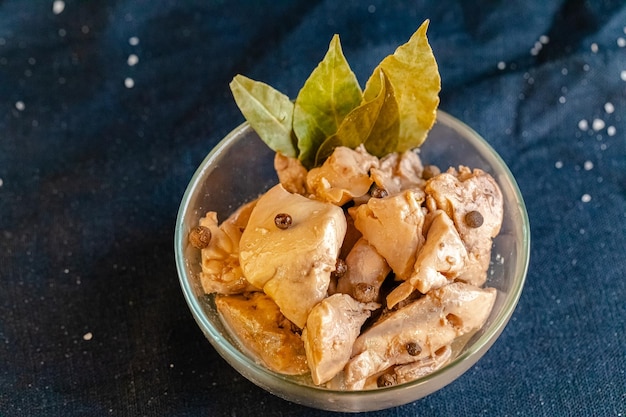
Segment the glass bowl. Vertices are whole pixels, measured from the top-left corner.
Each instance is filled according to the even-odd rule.
[[[175,236],[175,255],[182,292],[198,325],[217,352],[242,375],[263,389],[286,400],[307,406],[331,411],[354,412],[379,410],[409,403],[431,394],[455,380],[477,362],[498,338],[512,315],[521,294],[527,271],[529,259],[530,235],[528,218],[522,196],[510,171],[494,150],[472,129],[443,111],[439,111],[436,123],[420,150],[420,155],[424,164],[435,164],[444,170],[451,166],[465,165],[471,168],[481,168],[493,176],[501,188],[504,201],[504,218],[500,234],[494,240],[490,269],[486,286],[497,288],[497,296],[495,305],[484,327],[471,338],[457,357],[444,367],[424,377],[408,383],[365,391],[338,391],[315,386],[304,378],[281,375],[269,370],[244,353],[224,326],[217,313],[213,298],[204,294],[199,283],[200,251],[188,244],[188,233],[208,211],[216,211],[221,222],[242,204],[255,198],[278,182],[273,166],[274,153],[260,139],[247,123],[242,124],[225,137],[208,155],[194,174],[183,196],[176,223]]]

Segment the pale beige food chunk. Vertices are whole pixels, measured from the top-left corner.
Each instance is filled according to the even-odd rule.
[[[375,303],[360,303],[348,295],[337,293],[325,299],[315,306],[309,314],[306,326],[302,333],[307,359],[313,381],[316,385],[322,384],[333,378],[343,368],[350,358],[354,341],[358,337],[362,324],[370,317],[371,312],[381,306]]]
[[[347,147],[337,147],[321,166],[312,169],[308,172],[306,181],[309,192],[314,195],[314,198],[340,206],[346,203],[355,197],[359,197],[367,194],[373,181],[368,174],[371,168],[378,166],[378,158],[369,154],[362,145],[353,150]]]
[[[299,334],[294,331],[294,326],[283,316],[278,307],[271,298],[261,292],[255,292],[244,295],[228,296],[216,296],[215,301],[217,309],[223,319],[236,336],[242,346],[247,349],[266,366],[270,369],[288,375],[300,375],[309,372],[304,345]]]
[[[468,251],[468,260],[466,268],[460,275],[459,279],[477,286],[483,285],[486,280],[491,255],[492,239],[499,233],[503,218],[503,198],[500,190],[495,180],[487,173],[479,169],[472,170],[464,166],[460,166],[458,171],[452,168],[445,173],[435,176],[426,183],[425,192],[435,200],[438,208],[444,210],[453,221]],[[466,218],[467,214],[474,211],[478,212],[483,219],[482,225],[478,227],[470,227]]]
[[[413,272],[409,279],[399,285],[387,297],[387,307],[391,308],[408,297],[415,289],[424,294],[432,289],[442,287],[458,276],[464,269],[468,257],[466,249],[452,221],[444,211],[438,209],[432,216],[425,243],[418,253]]]
[[[407,190],[401,193],[383,198],[372,198],[365,204],[348,209],[354,220],[355,227],[361,232],[363,236],[387,262],[399,279],[405,279],[409,277],[414,265],[417,251],[422,245],[424,241],[422,230],[424,215],[421,206],[423,195],[420,191]]]
[[[336,262],[346,230],[346,220],[342,209],[335,205],[309,199],[300,195],[289,193],[279,184],[260,197],[250,216],[248,224],[241,237],[239,257],[244,276],[250,283],[260,288],[275,301],[284,315],[299,327],[303,328],[310,310],[327,295],[331,272],[335,269]],[[275,217],[281,213],[290,214],[293,223],[286,229],[281,229],[275,225]]]
[[[351,390],[363,388],[368,378],[396,365],[406,364],[431,357],[441,348],[452,343],[454,339],[483,326],[487,319],[495,302],[496,290],[492,288],[484,289],[461,282],[456,282],[429,292],[421,298],[395,311],[388,313],[356,339],[353,348],[353,356],[344,368],[346,388]]]
[[[306,182],[307,170],[297,158],[289,157],[277,152],[274,159],[274,167],[278,177],[279,181],[288,192],[306,195]]]
[[[347,268],[346,273],[338,279],[336,291],[342,293],[349,294],[358,301],[363,302],[379,302],[380,288],[391,269],[385,260],[366,239],[360,238],[354,245],[345,260]]]
[[[418,188],[423,188],[425,182],[422,178],[423,166],[421,160],[415,151],[409,150],[402,153],[392,153],[381,159],[378,168],[374,167],[370,172],[371,177],[378,187],[385,190],[390,195],[396,194],[404,190]]]
[[[239,246],[241,235],[247,224],[250,213],[256,203],[255,200],[241,207],[219,226],[217,213],[209,212],[199,221],[199,225],[208,228],[211,232],[211,239],[207,247],[201,249],[201,264],[200,281],[205,293],[236,294],[248,291],[258,290],[258,288],[249,283],[244,276],[239,263]]]

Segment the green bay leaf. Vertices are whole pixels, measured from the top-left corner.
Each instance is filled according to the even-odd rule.
[[[290,157],[297,157],[298,153],[292,128],[294,108],[293,102],[285,95],[267,84],[253,80],[242,75],[236,75],[230,83],[231,91],[240,110],[250,125],[264,142],[273,150]]]
[[[368,137],[363,141],[368,152],[378,157],[382,157],[397,150],[399,138],[400,116],[398,104],[395,95],[395,91],[391,83],[383,69],[379,69],[380,88],[376,99],[382,100],[382,104],[375,122]],[[372,92],[366,90],[365,98],[369,97]]]
[[[397,143],[399,123],[399,118],[397,104],[394,97],[393,88],[385,76],[384,71],[378,69],[377,73],[380,78],[381,82],[375,86],[370,86],[369,96],[371,100],[363,102],[346,116],[340,125],[336,133],[325,140],[318,149],[316,157],[315,166],[321,165],[332,153],[337,146],[344,146],[354,149],[363,143],[370,154],[381,157],[395,150]],[[374,87],[379,91],[373,92]]]
[[[421,145],[435,122],[437,109],[439,102],[439,92],[441,88],[441,80],[436,61],[426,35],[429,22],[427,19],[411,37],[408,42],[397,48],[394,54],[387,56],[377,67],[383,70],[393,86],[398,106],[400,118],[398,141],[395,151],[401,152]],[[369,91],[377,91],[376,85],[381,82],[375,70],[366,85],[366,100]]]
[[[314,165],[318,149],[325,140],[336,133],[339,126],[348,113],[360,104],[362,99],[362,90],[343,53],[338,34],[332,38],[327,52],[323,59],[313,71],[300,91],[295,101],[293,121],[293,129],[295,133],[299,150],[299,158],[305,167],[310,168]]]

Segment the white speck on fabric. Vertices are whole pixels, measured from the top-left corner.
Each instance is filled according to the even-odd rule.
[[[563,167],[563,162],[559,160],[555,162],[555,168],[560,169]]]
[[[594,165],[592,161],[590,161],[588,160],[584,162],[583,168],[587,171],[589,171],[593,169]]]
[[[15,108],[20,111],[26,110],[25,109],[25,105],[23,101],[17,101],[15,104]]]
[[[55,0],[52,5],[52,10],[55,15],[58,15],[64,11],[65,7],[65,2],[60,0]]]
[[[139,38],[135,36],[131,37],[130,37],[128,41],[131,46],[135,46],[139,44]]]
[[[134,87],[135,83],[133,79],[129,77],[127,77],[126,79],[125,77],[124,83],[125,87],[130,89]]]
[[[590,202],[591,201],[591,197],[590,195],[585,193],[585,194],[582,195],[581,200],[584,203]]]
[[[593,120],[592,125],[592,129],[597,132],[598,131],[602,130],[605,126],[605,124],[604,120],[597,118]]]
[[[611,114],[613,113],[615,109],[613,104],[610,102],[606,102],[604,106],[604,109],[607,114]]]
[[[598,45],[596,44],[598,43],[592,43],[590,46],[590,48],[593,53],[597,53],[599,49]]]
[[[127,63],[129,66],[133,66],[137,64],[139,61],[139,59],[137,55],[135,54],[131,54],[128,56]]]
[[[578,128],[583,131],[587,131],[589,127],[588,121],[584,119],[583,119],[578,122]]]
[[[93,336],[94,335],[90,332],[88,332],[83,335],[83,340],[88,341],[92,340]]]
[[[616,128],[613,126],[608,126],[607,129],[607,135],[611,137],[615,135],[616,133]]]

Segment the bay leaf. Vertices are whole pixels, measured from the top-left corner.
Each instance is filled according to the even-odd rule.
[[[398,103],[396,99],[394,88],[382,67],[379,71],[380,82],[381,88],[376,98],[383,101],[374,125],[364,143],[368,152],[380,158],[388,154],[396,151],[398,147],[400,123],[400,117]],[[366,97],[373,93],[367,91]]]
[[[292,126],[293,122],[294,104],[287,96],[267,84],[253,80],[242,75],[236,75],[229,85],[237,105],[247,121],[263,141],[273,150],[290,157],[298,157],[298,152]]]
[[[314,165],[318,149],[325,140],[336,133],[339,126],[348,113],[360,104],[362,99],[362,90],[343,53],[338,35],[334,35],[324,58],[312,72],[299,92],[295,102],[293,121],[293,129],[297,138],[297,144],[299,151],[299,158],[305,167],[310,168]]]
[[[393,86],[398,105],[400,120],[398,141],[395,151],[401,152],[421,145],[435,122],[441,86],[441,80],[436,61],[426,35],[429,22],[427,19],[411,37],[408,42],[397,48],[395,52],[384,59],[377,68],[382,68]],[[373,87],[381,82],[375,70],[366,85],[366,91],[378,91]]]
[[[382,70],[378,68],[377,72],[381,82],[374,86],[370,86],[369,95],[372,99],[363,102],[346,116],[340,125],[336,133],[325,140],[318,149],[316,157],[315,166],[321,165],[332,153],[337,146],[345,146],[353,149],[364,143],[369,153],[378,156],[382,156],[394,150],[397,143],[398,123],[398,110],[392,87]],[[374,88],[379,89],[375,94],[370,90]]]

